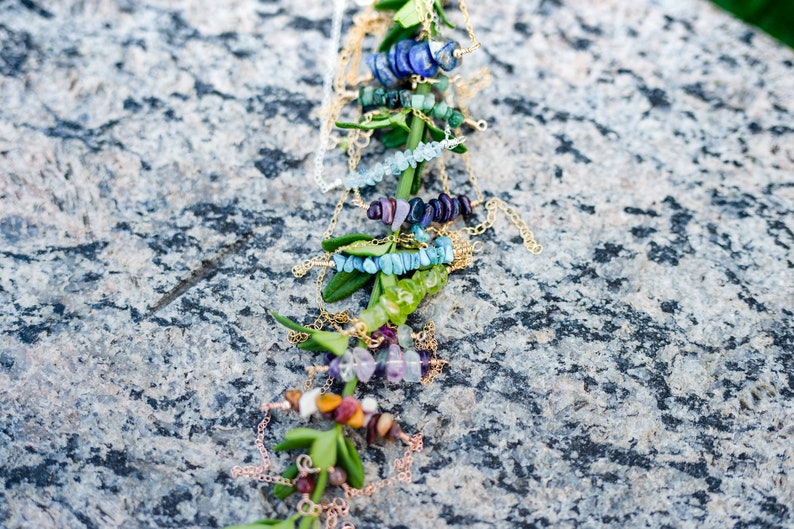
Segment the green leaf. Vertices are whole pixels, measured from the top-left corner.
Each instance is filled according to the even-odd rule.
[[[433,140],[440,142],[446,138],[445,132],[444,131],[429,124],[426,124],[430,135]],[[450,151],[460,154],[468,151],[465,145],[461,143]]]
[[[397,277],[394,275],[389,275],[381,274],[381,286],[384,292],[389,288],[397,285]]]
[[[411,194],[416,195],[421,187],[422,179],[421,181],[421,176],[424,166],[426,162],[422,161],[422,162],[418,163],[414,173],[414,177],[411,188]]]
[[[413,37],[417,30],[417,26],[413,26],[408,28],[405,28],[399,25],[395,25],[388,32],[381,43],[378,48],[378,52],[388,52],[393,45],[401,40],[409,39]]]
[[[298,347],[302,349],[312,351],[327,350],[340,357],[347,349],[349,338],[336,332],[322,331],[301,326],[289,319],[278,314],[274,311],[271,311],[271,315],[280,323],[286,327],[297,332],[301,332],[309,334],[312,337],[308,340],[299,344]]]
[[[336,126],[343,129],[373,130],[387,128],[396,126],[407,131],[409,129],[406,123],[406,117],[409,110],[404,109],[398,112],[385,114],[374,115],[370,121],[364,123],[348,122],[335,122]]]
[[[277,524],[272,526],[275,529],[294,529],[296,521],[299,519],[300,515],[297,514]]]
[[[329,303],[344,299],[363,287],[371,280],[373,276],[365,272],[354,270],[351,272],[337,272],[325,287],[322,294],[324,300]]]
[[[309,340],[299,343],[298,346],[300,349],[308,351],[326,351],[325,347],[314,340],[314,339],[310,338]]]
[[[280,315],[274,311],[271,311],[271,314],[277,322],[286,327],[292,330],[297,332],[301,332],[311,334],[317,331],[300,325],[285,317]]]
[[[338,429],[334,428],[320,434],[312,444],[309,453],[312,459],[312,465],[326,470],[335,464],[337,458],[336,441]]]
[[[390,243],[384,244],[367,244],[355,245],[343,248],[341,251],[346,254],[360,256],[379,257],[389,252],[394,244]]]
[[[370,308],[378,302],[381,295],[383,291],[381,283],[381,279],[383,275],[381,272],[378,272],[373,287],[370,297],[367,308]]]
[[[241,525],[229,526],[224,529],[254,529],[264,527],[277,527],[281,524],[288,520],[263,519],[249,524]],[[292,522],[294,524],[295,517],[293,517]]]
[[[406,144],[408,136],[407,132],[401,128],[394,128],[384,135],[381,142],[385,148],[389,149],[400,148]]]
[[[434,3],[435,9],[439,16],[442,22],[450,28],[453,29],[456,27],[454,24],[449,21],[443,8],[443,4],[442,0],[435,0]]]
[[[273,490],[274,496],[279,499],[284,499],[296,491],[296,487],[280,484],[276,484]],[[282,474],[282,477],[289,479],[295,479],[299,473],[296,463],[292,463]]]
[[[408,0],[381,0],[374,5],[374,9],[381,11],[395,11],[401,8]]]
[[[394,16],[394,21],[404,28],[409,28],[418,25],[420,21],[417,8],[416,0],[409,0]]]
[[[337,462],[347,472],[348,478],[348,482],[352,487],[360,489],[364,486],[365,477],[364,476],[364,469],[359,455],[352,442],[344,436],[341,430],[337,438]]]
[[[299,348],[306,350],[326,350],[331,352],[338,356],[343,355],[346,351],[348,346],[349,340],[348,336],[343,335],[337,332],[321,331],[314,330],[311,334],[312,338],[306,342],[300,343]]]
[[[364,240],[369,241],[373,239],[373,237],[369,235],[358,233],[353,233],[334,238],[323,240],[321,244],[324,251],[329,252],[333,252],[340,247],[348,245],[358,241]]]
[[[313,442],[322,432],[311,428],[298,427],[291,430],[286,433],[283,441],[272,448],[277,451],[290,450],[304,448],[308,448]]]

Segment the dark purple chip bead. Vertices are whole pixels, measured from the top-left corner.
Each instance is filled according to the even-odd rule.
[[[421,376],[424,377],[428,374],[430,367],[430,352],[421,350],[416,350],[420,358],[421,366]]]
[[[441,222],[448,222],[452,220],[453,208],[453,202],[449,195],[445,193],[441,193],[439,197],[439,202],[443,204],[444,208],[443,207],[444,214]]]
[[[453,220],[457,218],[460,214],[460,204],[458,200],[453,198],[450,202],[451,202],[451,209],[450,220]]]
[[[471,203],[469,199],[466,195],[460,195],[457,197],[460,204],[460,209],[461,213],[464,217],[468,216],[472,214],[472,207]]]
[[[409,201],[410,209],[406,221],[411,224],[418,224],[420,221],[424,212],[425,205],[422,199],[418,197],[415,197]]]
[[[376,339],[381,336],[388,344],[394,344],[398,343],[397,335],[395,330],[385,325],[380,327],[372,333],[372,338]]]
[[[339,367],[340,357],[336,356],[329,364],[329,368],[328,375],[334,378],[339,378],[340,374]]]
[[[376,363],[376,368],[373,376],[380,377],[385,377],[386,365],[388,358],[388,349],[381,349],[375,357]]]
[[[423,77],[428,78],[433,77],[438,71],[438,67],[433,58],[427,42],[419,42],[412,45],[409,52],[409,61],[413,72]]]
[[[379,201],[373,201],[370,205],[367,211],[367,215],[368,219],[373,220],[380,220],[382,213],[382,209]]]
[[[405,39],[394,44],[389,52],[389,61],[392,71],[399,77],[407,77],[413,73],[409,59],[410,50],[416,41]]]
[[[427,203],[433,206],[435,213],[433,220],[437,222],[443,222],[444,217],[446,213],[444,204],[437,199],[432,199]]]
[[[380,202],[382,213],[381,219],[383,223],[388,225],[392,223],[394,219],[394,204],[387,198],[381,198]]]
[[[424,211],[420,220],[419,225],[423,228],[427,228],[433,222],[435,215],[435,209],[433,205],[429,203],[426,203],[424,209]]]
[[[377,439],[377,424],[381,414],[377,413],[372,416],[367,424],[366,440],[368,444],[373,444]]]

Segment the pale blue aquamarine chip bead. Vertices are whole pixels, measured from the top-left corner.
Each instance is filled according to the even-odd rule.
[[[340,358],[338,365],[339,373],[342,380],[346,382],[356,378],[356,364],[353,355],[347,350]]]
[[[406,365],[401,348],[395,344],[389,345],[385,371],[386,377],[389,382],[398,382],[403,379],[403,377],[406,371]]]
[[[413,344],[413,339],[411,336],[413,329],[409,326],[404,324],[397,327],[397,337],[399,345],[404,348],[410,348]]]
[[[418,353],[413,349],[409,349],[404,352],[403,357],[406,367],[405,372],[402,379],[407,382],[420,382],[422,377],[421,359]]]

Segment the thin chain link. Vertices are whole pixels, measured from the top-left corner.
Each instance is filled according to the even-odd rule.
[[[468,104],[479,92],[491,85],[492,81],[492,75],[489,67],[482,67],[465,81],[459,75],[453,78],[455,89],[455,94],[458,106],[461,112],[471,120]],[[473,126],[479,130],[485,130],[488,123],[482,120],[477,122],[468,122],[473,124]]]
[[[449,185],[449,179],[448,174],[446,170],[446,165],[443,159],[444,158],[443,153],[437,161],[440,179],[442,186],[443,191],[448,194],[452,194]]]
[[[456,49],[454,55],[459,58],[463,55],[471,53],[480,48],[481,44],[475,36],[467,5],[466,0],[459,0],[460,9],[463,15],[469,37],[471,41],[471,47],[457,50]]]
[[[436,18],[436,15],[433,0],[422,0],[415,3],[418,18],[422,26],[422,31],[420,34],[420,39],[426,36],[428,37],[432,35],[432,26]]]
[[[288,486],[294,486],[294,480],[288,479],[278,475],[267,473],[271,466],[272,462],[268,452],[264,444],[265,431],[271,419],[270,409],[289,409],[290,405],[286,402],[281,403],[269,403],[262,406],[264,413],[263,418],[257,427],[257,434],[255,440],[255,445],[262,459],[262,464],[242,467],[243,466],[236,466],[232,468],[231,474],[233,478],[242,477],[246,477],[263,482]]]
[[[476,236],[483,234],[488,229],[493,227],[495,220],[497,211],[501,209],[518,229],[524,243],[525,248],[531,253],[536,255],[541,253],[543,249],[542,245],[536,242],[533,233],[525,222],[514,208],[499,198],[491,198],[486,202],[485,206],[487,213],[486,220],[477,226],[465,228],[463,231],[469,235]]]
[[[476,196],[479,203],[484,203],[484,196],[480,187],[478,179],[476,174],[473,169],[468,152],[461,153],[463,159],[469,179]]]
[[[396,459],[393,463],[393,467],[396,474],[386,479],[366,485],[361,489],[356,489],[346,484],[341,485],[345,492],[345,497],[349,500],[359,496],[371,496],[383,489],[393,485],[399,482],[411,483],[413,479],[413,475],[411,469],[413,461],[412,453],[422,451],[423,447],[423,437],[420,432],[410,437],[404,434],[404,440],[408,446],[405,450],[402,458]]]
[[[396,475],[378,482],[371,483],[361,489],[357,489],[344,485],[345,495],[348,500],[358,496],[371,496],[380,490],[400,482],[410,483],[413,478],[411,469],[413,461],[413,452],[420,452],[423,448],[423,438],[421,432],[411,437],[406,436],[408,446],[405,450],[402,458],[396,459],[393,463],[393,467]]]

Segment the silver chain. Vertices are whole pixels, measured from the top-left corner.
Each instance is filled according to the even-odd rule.
[[[346,5],[346,0],[335,0],[330,41],[328,48],[327,65],[323,78],[323,91],[321,109],[327,112],[331,112],[331,100],[333,93],[333,84],[337,63],[338,50],[341,40],[342,19]],[[314,180],[320,189],[324,193],[341,186],[341,179],[337,179],[329,183],[323,178],[324,160],[330,138],[331,130],[330,121],[333,116],[327,115],[320,118],[325,121],[321,124],[320,136],[314,158]]]

